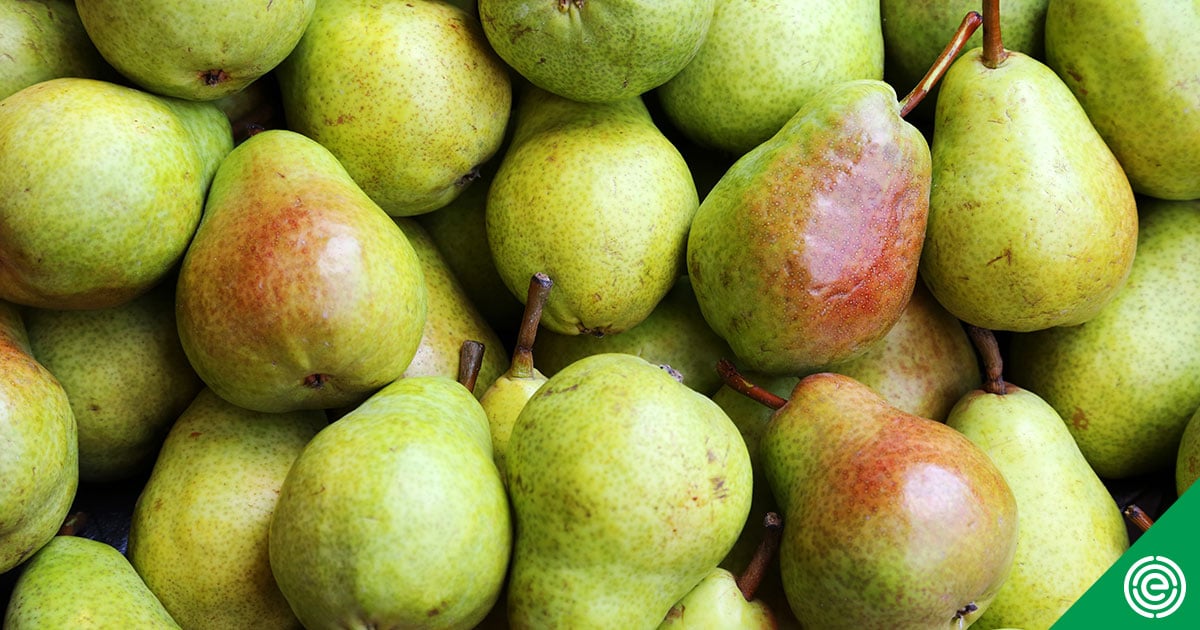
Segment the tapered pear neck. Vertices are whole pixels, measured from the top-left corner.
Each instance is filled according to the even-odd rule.
[[[987,68],[994,69],[1004,62],[1009,53],[1003,45],[1000,20],[1000,0],[984,0],[983,9],[983,47],[981,61]]]

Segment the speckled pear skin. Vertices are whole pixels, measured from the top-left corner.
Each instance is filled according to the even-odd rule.
[[[712,23],[702,46],[690,64],[655,91],[669,120],[694,142],[740,156],[774,135],[812,96],[825,87],[847,80],[884,78],[884,50],[878,1],[866,0],[829,2],[825,0],[790,0],[771,2],[760,0],[717,0]]]
[[[1200,477],[1200,419],[1200,406],[1190,419],[1181,437],[1176,461],[1175,476],[1177,496],[1182,496]]]
[[[686,595],[674,605],[658,630],[774,630],[777,626],[775,618],[766,604],[759,600],[747,601],[739,589],[735,576],[724,568],[715,568]]]
[[[135,628],[152,630],[180,628],[145,584],[124,556],[115,548],[103,542],[74,536],[54,536],[25,566],[15,586],[3,623],[4,628],[11,630],[39,630],[47,628],[77,628],[81,630],[108,628]]]
[[[443,377],[400,378],[314,437],[290,470],[274,514],[269,541],[271,567],[282,591],[305,627],[415,627],[472,628],[484,618],[498,598],[508,565],[512,540],[509,504],[493,460],[487,418],[476,399],[461,384]]]
[[[289,54],[303,33],[315,9],[316,0],[272,0],[268,2],[253,0],[171,0],[167,2],[151,0],[79,0],[76,4],[80,18],[89,36],[105,59],[124,75],[143,88],[154,93],[200,101],[210,101],[238,91],[271,70]]]
[[[200,183],[202,193],[206,194],[217,169],[234,146],[234,142],[231,121],[226,114],[217,104],[210,102],[200,102],[168,97],[161,97],[162,102],[174,112],[184,126],[199,154],[202,164]]]
[[[181,266],[176,291],[177,326],[183,348],[199,377],[222,398],[248,409],[271,412],[347,406],[359,402],[403,373],[417,349],[426,319],[426,290],[418,257],[398,226],[351,180],[334,156],[313,140],[288,130],[266,130],[246,140],[229,154],[214,177],[203,220]]]
[[[922,282],[916,282],[913,294],[898,320],[881,341],[872,346],[866,353],[847,362],[831,366],[828,370],[849,376],[873,389],[898,409],[920,417],[943,421],[956,402],[981,383],[981,376],[976,353],[960,322],[946,311],[932,296]]]
[[[993,70],[981,62],[981,48],[974,48],[955,61],[941,81],[932,143],[933,179],[925,244],[921,260],[921,276],[937,300],[960,320],[988,329],[1025,332],[1086,322],[1114,297],[1126,279],[1136,248],[1137,218],[1135,201],[1124,172],[1071,93],[1050,68],[1015,50]]]
[[[892,88],[881,81],[865,80],[840,83],[814,96],[776,135],[735,162],[703,201],[694,218],[687,243],[687,269],[700,309],[712,329],[729,343],[744,369],[771,374],[800,374],[862,354],[889,331],[899,317],[915,285],[928,204],[930,164],[928,146],[922,134],[899,116],[899,106]]]
[[[443,376],[456,379],[459,368],[461,347],[464,341],[473,340],[484,344],[485,349],[474,389],[477,398],[481,398],[485,390],[508,369],[508,352],[501,340],[469,298],[427,232],[414,219],[393,217],[418,255],[426,285],[427,314],[421,340],[413,358],[402,376]]]
[[[1184,202],[1159,201],[1139,197],[1140,220],[1137,254],[1125,288],[1090,321],[1080,326],[1013,335],[1006,367],[1012,382],[1036,392],[1061,415],[1089,463],[1102,479],[1118,479],[1170,468],[1175,460],[1181,434],[1200,403],[1200,314],[1194,280],[1200,272],[1200,262],[1194,253],[1200,248],[1200,201]]]
[[[946,423],[984,450],[1004,476],[1016,499],[1019,524],[1018,540],[1012,570],[990,606],[972,627],[984,630],[1007,627],[1050,628],[1130,546],[1124,517],[1109,491],[1088,464],[1058,413],[1036,394],[1008,383],[1004,395],[999,395],[976,389],[965,395],[952,409]]]
[[[163,279],[180,260],[200,220],[202,206],[201,161],[183,123],[158,97],[130,88],[91,79],[59,78],[33,85],[0,101],[0,162],[0,221],[5,227],[0,243],[0,299],[43,308],[101,308],[119,304],[142,294]],[[96,151],[81,151],[78,147],[95,147]]]
[[[1194,35],[1200,27],[1200,7],[1193,2],[1164,4],[1148,0],[1110,0],[1100,1],[1054,0],[1046,15],[1046,60],[1068,86],[1123,167],[1135,192],[1166,200],[1200,199],[1200,118],[1194,114],[1200,106],[1200,82],[1196,68],[1200,65],[1200,43]]]
[[[0,100],[23,88],[45,80],[67,76],[103,79],[114,79],[116,74],[103,59],[87,35],[72,0],[23,0],[0,4]]]
[[[540,370],[534,367],[528,376],[521,376],[508,371],[495,380],[483,393],[480,401],[488,417],[492,438],[494,460],[503,480],[507,483],[507,472],[506,463],[508,448],[513,428],[520,413],[529,400],[548,379]]]
[[[686,161],[653,122],[640,96],[608,104],[576,103],[533,87],[521,93],[512,140],[489,190],[485,218],[488,241],[498,272],[512,294],[524,303],[531,275],[542,271],[555,282],[540,320],[543,328],[564,334],[616,334],[642,322],[682,275],[687,232],[700,201]]]
[[[611,102],[640,95],[670,79],[691,61],[704,40],[713,16],[714,0],[479,0],[478,11],[488,41],[504,61],[533,84],[563,97],[582,102]]]
[[[185,356],[179,340],[174,311],[174,282],[167,282],[140,297],[114,308],[65,311],[26,309],[24,313],[33,355],[56,377],[66,391],[78,429],[79,474],[81,481],[106,482],[127,478],[150,469],[167,431],[204,385]]]
[[[319,2],[309,26],[293,51],[276,70],[288,127],[315,139],[333,152],[364,191],[391,216],[410,216],[432,211],[454,199],[472,181],[474,169],[499,150],[509,118],[512,94],[508,70],[490,48],[477,19],[444,1],[378,2],[371,0]]]
[[[1017,539],[1017,506],[1011,489],[987,455],[961,434],[943,424],[898,411],[864,385],[844,375],[821,373],[800,379],[787,404],[773,415],[760,444],[766,477],[783,511],[784,527],[779,554],[783,582],[792,611],[804,627],[841,628],[958,628],[974,622],[987,608],[1010,572]]]
[[[272,577],[268,555],[268,530],[281,487],[290,467],[308,441],[327,424],[324,413],[314,410],[269,414],[238,408],[205,389],[198,394],[171,429],[132,513],[127,556],[135,569],[170,614],[184,627],[265,628],[299,628],[299,624]]]
[[[619,334],[598,337],[590,335],[565,335],[549,331],[540,332],[535,343],[538,361],[544,372],[551,375],[584,356],[609,352],[623,352],[639,356],[652,363],[669,365],[681,374],[685,384],[703,394],[710,395],[721,387],[721,379],[715,368],[718,360],[731,354],[728,344],[711,329],[701,314],[687,276],[681,276],[670,291],[641,323]]]
[[[78,447],[76,424],[65,392],[55,378],[33,358],[20,312],[12,305],[0,301],[0,442],[5,445],[0,451],[0,478],[5,480],[0,489],[0,573],[8,571],[29,557],[53,537],[60,527],[74,499],[78,483]]]
[[[507,600],[510,625],[514,629],[552,627],[595,628],[656,628],[673,606],[721,560],[736,540],[750,505],[752,476],[748,452],[735,426],[714,402],[677,381],[664,370],[634,355],[611,353],[585,357],[551,377],[526,404],[513,428],[507,462],[509,488],[517,529]]]

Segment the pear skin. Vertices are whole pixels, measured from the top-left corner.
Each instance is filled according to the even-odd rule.
[[[1198,408],[1197,413],[1193,414],[1187,425],[1181,438],[1176,461],[1175,475],[1177,496],[1182,496],[1200,476],[1200,419],[1200,408]]]
[[[84,29],[72,0],[38,0],[31,2],[6,2],[0,6],[0,22],[3,34],[0,38],[0,91],[0,100],[23,88],[50,79],[68,76],[113,80],[117,73],[104,61]]]

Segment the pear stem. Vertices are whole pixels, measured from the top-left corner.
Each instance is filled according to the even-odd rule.
[[[959,54],[966,43],[981,25],[984,20],[977,11],[970,11],[964,17],[950,41],[937,58],[921,80],[900,102],[900,116],[904,117],[918,105],[942,77]]]
[[[744,598],[748,601],[752,600],[771,562],[774,558],[779,546],[783,524],[781,516],[775,512],[768,512],[764,519],[764,536],[745,570],[736,579],[736,583]]]
[[[1003,378],[1003,363],[998,343],[993,332],[988,329],[966,324],[965,328],[969,336],[979,353],[985,370],[985,375],[982,389],[988,393],[1002,396],[1008,392]]]
[[[482,365],[482,359],[485,349],[484,343],[474,340],[465,340],[460,347],[460,360],[457,381],[473,393],[475,388],[477,378]]]
[[[763,388],[752,383],[744,377],[728,359],[720,359],[717,364],[717,370],[723,382],[733,390],[772,409],[779,409],[786,404],[787,400]]]
[[[1000,18],[1000,0],[983,0],[983,47],[981,61],[988,69],[994,69],[1004,62],[1009,53],[1004,47],[1002,42]]]
[[[518,334],[513,353],[509,375],[514,378],[532,378],[534,367],[532,349],[542,314],[548,295],[553,283],[545,273],[538,272],[531,277],[528,289],[523,318]]]
[[[1122,510],[1123,515],[1144,534],[1154,524],[1154,520],[1147,514],[1136,504],[1130,504]]]

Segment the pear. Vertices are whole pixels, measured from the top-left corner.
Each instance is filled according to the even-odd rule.
[[[735,426],[715,403],[676,380],[666,371],[634,355],[611,353],[584,357],[550,378],[525,405],[512,430],[507,457],[508,485],[517,528],[506,603],[511,627],[655,628],[670,609],[718,564],[736,540],[750,507],[752,479],[748,452]]]
[[[1060,328],[1011,336],[1008,366],[1011,381],[1037,393],[1061,415],[1086,459],[1101,478],[1118,480],[1172,467],[1184,428],[1200,404],[1200,304],[1192,279],[1200,273],[1200,260],[1193,254],[1200,246],[1200,201],[1174,202],[1141,197],[1139,203],[1138,251],[1126,285],[1108,306],[1087,323],[1076,327]]]
[[[0,4],[0,100],[30,85],[58,77],[79,77],[103,79],[114,79],[116,74],[103,59],[89,38],[71,0],[2,0]]]
[[[693,61],[656,91],[667,119],[694,142],[739,156],[771,138],[820,90],[842,81],[883,78],[884,51],[879,2],[871,0],[788,0],[773,2],[768,8],[756,0],[717,0],[709,32]]]
[[[721,366],[728,385],[776,408],[761,439],[760,454],[770,486],[783,511],[785,526],[779,554],[783,583],[791,609],[804,627],[843,628],[957,628],[969,625],[985,611],[1010,572],[1017,540],[1017,508],[1011,488],[985,453],[947,425],[899,411],[866,386],[849,377],[831,373],[817,373],[799,380],[788,401],[757,391],[726,362]]]
[[[199,222],[204,199],[201,157],[184,123],[157,97],[131,88],[85,78],[58,78],[32,85],[0,102],[0,199],[0,251],[4,251],[4,264],[0,266],[0,299],[43,308],[69,309],[113,307],[142,294],[164,279],[181,258]]]
[[[901,118],[900,105],[892,88],[880,80],[840,82],[814,95],[773,137],[738,159],[704,199],[692,223],[687,245],[687,270],[702,314],[714,331],[727,341],[747,369],[772,374],[797,374],[856,357],[885,336],[898,319],[914,288],[929,202],[929,148],[921,132]]]
[[[1035,393],[1002,381],[999,355],[992,337],[990,350],[982,353],[989,368],[989,380],[956,403],[946,422],[986,452],[1004,476],[1016,499],[1019,531],[1012,570],[989,607],[972,627],[982,629],[1008,627],[1047,628],[1054,624],[1130,546],[1123,516],[1108,490],[1089,465],[1057,412]]]
[[[78,311],[26,309],[25,319],[33,355],[58,379],[67,394],[77,426],[79,478],[86,482],[109,482],[129,478],[150,469],[167,431],[203,386],[187,359],[179,340],[174,312],[174,283],[166,282],[140,297],[119,306]]]
[[[517,418],[527,402],[548,379],[545,375],[534,366],[532,350],[545,302],[554,282],[547,276],[539,273],[531,277],[524,313],[508,370],[492,383],[482,394],[480,401],[488,417],[491,433],[494,459],[502,479],[507,482],[505,461],[512,430]]]
[[[176,292],[177,325],[183,349],[201,379],[223,399],[251,410],[273,412],[353,405],[404,373],[418,348],[426,318],[426,290],[418,257],[400,228],[355,184],[335,157],[317,142],[289,130],[267,130],[248,139],[227,155],[214,178],[201,223],[181,265]]]
[[[552,375],[577,360],[593,354],[620,352],[637,355],[652,363],[669,365],[682,375],[684,384],[706,395],[714,393],[721,385],[720,379],[713,367],[719,359],[731,353],[727,343],[713,332],[701,314],[688,277],[681,276],[669,292],[641,323],[619,334],[601,336],[585,335],[565,335],[549,331],[539,335],[537,348],[543,372]]]
[[[290,467],[308,441],[326,425],[325,414],[315,410],[268,414],[237,408],[205,388],[179,417],[165,440],[151,474],[140,493],[132,513],[128,541],[128,559],[171,616],[185,627],[234,628],[296,628],[299,624],[271,575],[267,535],[281,487]]]
[[[362,189],[391,216],[411,216],[438,209],[456,197],[474,178],[475,169],[499,149],[510,114],[511,83],[504,65],[489,47],[478,20],[444,1],[378,2],[371,0],[319,2],[310,24],[294,50],[276,70],[288,128],[313,138],[335,154]]]
[[[55,536],[24,566],[15,586],[4,619],[3,627],[7,630],[39,630],[49,628],[69,628],[83,630],[111,628],[134,628],[151,630],[180,628],[141,579],[125,557],[116,549],[104,542],[73,536]]]
[[[74,499],[78,484],[78,444],[76,423],[65,391],[51,373],[34,358],[20,313],[13,305],[0,302],[0,443],[5,445],[0,451],[0,478],[5,482],[0,488],[0,575],[18,565],[33,554],[55,535],[67,514]]]
[[[421,341],[411,362],[403,373],[404,377],[440,375],[453,378],[458,374],[460,348],[464,340],[477,340],[488,350],[483,353],[477,379],[478,396],[505,372],[504,344],[469,298],[427,232],[411,218],[393,218],[418,255],[426,285],[427,315]]]
[[[286,477],[273,517],[269,537],[270,564],[282,592],[305,627],[414,627],[471,628],[481,621],[499,596],[510,554],[511,530],[508,500],[493,460],[487,416],[467,387],[442,376],[400,378],[320,432],[302,451]]]
[[[920,417],[943,421],[955,403],[964,395],[978,385],[981,377],[975,352],[960,322],[946,311],[932,296],[924,285],[918,282],[910,299],[897,321],[881,341],[872,346],[866,353],[852,360],[831,366],[829,370],[849,376],[870,387],[899,409]]]
[[[670,79],[691,61],[704,40],[713,17],[714,0],[657,0],[653,1],[591,0],[479,0],[478,12],[489,42],[503,60],[534,85],[568,99],[586,102],[613,102],[642,94]]]
[[[1068,86],[1122,166],[1135,192],[1167,200],[1186,200],[1200,198],[1200,120],[1194,113],[1200,106],[1200,88],[1195,69],[1200,62],[1200,41],[1195,35],[1200,26],[1200,6],[1193,2],[1163,4],[1152,0],[1102,0],[1098,1],[1056,0],[1050,4],[1045,20],[1046,62]]]
[[[183,124],[199,154],[202,162],[202,167],[200,181],[202,193],[206,195],[218,167],[234,146],[234,139],[230,120],[222,109],[214,103],[190,101],[177,98],[163,97],[162,101],[174,112]]]
[[[1200,476],[1200,419],[1200,407],[1189,421],[1181,437],[1176,461],[1175,480],[1177,496],[1182,496]]]
[[[984,46],[964,53],[946,72],[938,96],[932,144],[933,178],[926,236],[921,258],[921,276],[939,302],[960,320],[983,328],[1021,332],[1085,323],[1115,296],[1128,275],[1136,247],[1137,219],[1134,197],[1123,170],[1070,91],[1049,67],[1020,52],[1005,50],[998,33],[998,3],[985,4]]]
[[[530,277],[539,271],[554,279],[555,288],[543,311],[542,327],[563,334],[616,334],[642,322],[671,288],[682,270],[688,228],[699,202],[693,180],[684,159],[654,123],[639,96],[607,104],[577,103],[533,87],[521,93],[512,140],[489,190],[486,211],[486,234],[499,273],[512,294],[522,300]]]
[[[124,75],[143,88],[154,93],[207,102],[238,91],[271,70],[289,54],[305,30],[316,6],[316,0],[274,0],[265,3],[253,0],[93,0],[77,0],[76,6],[87,33],[105,59]]]

